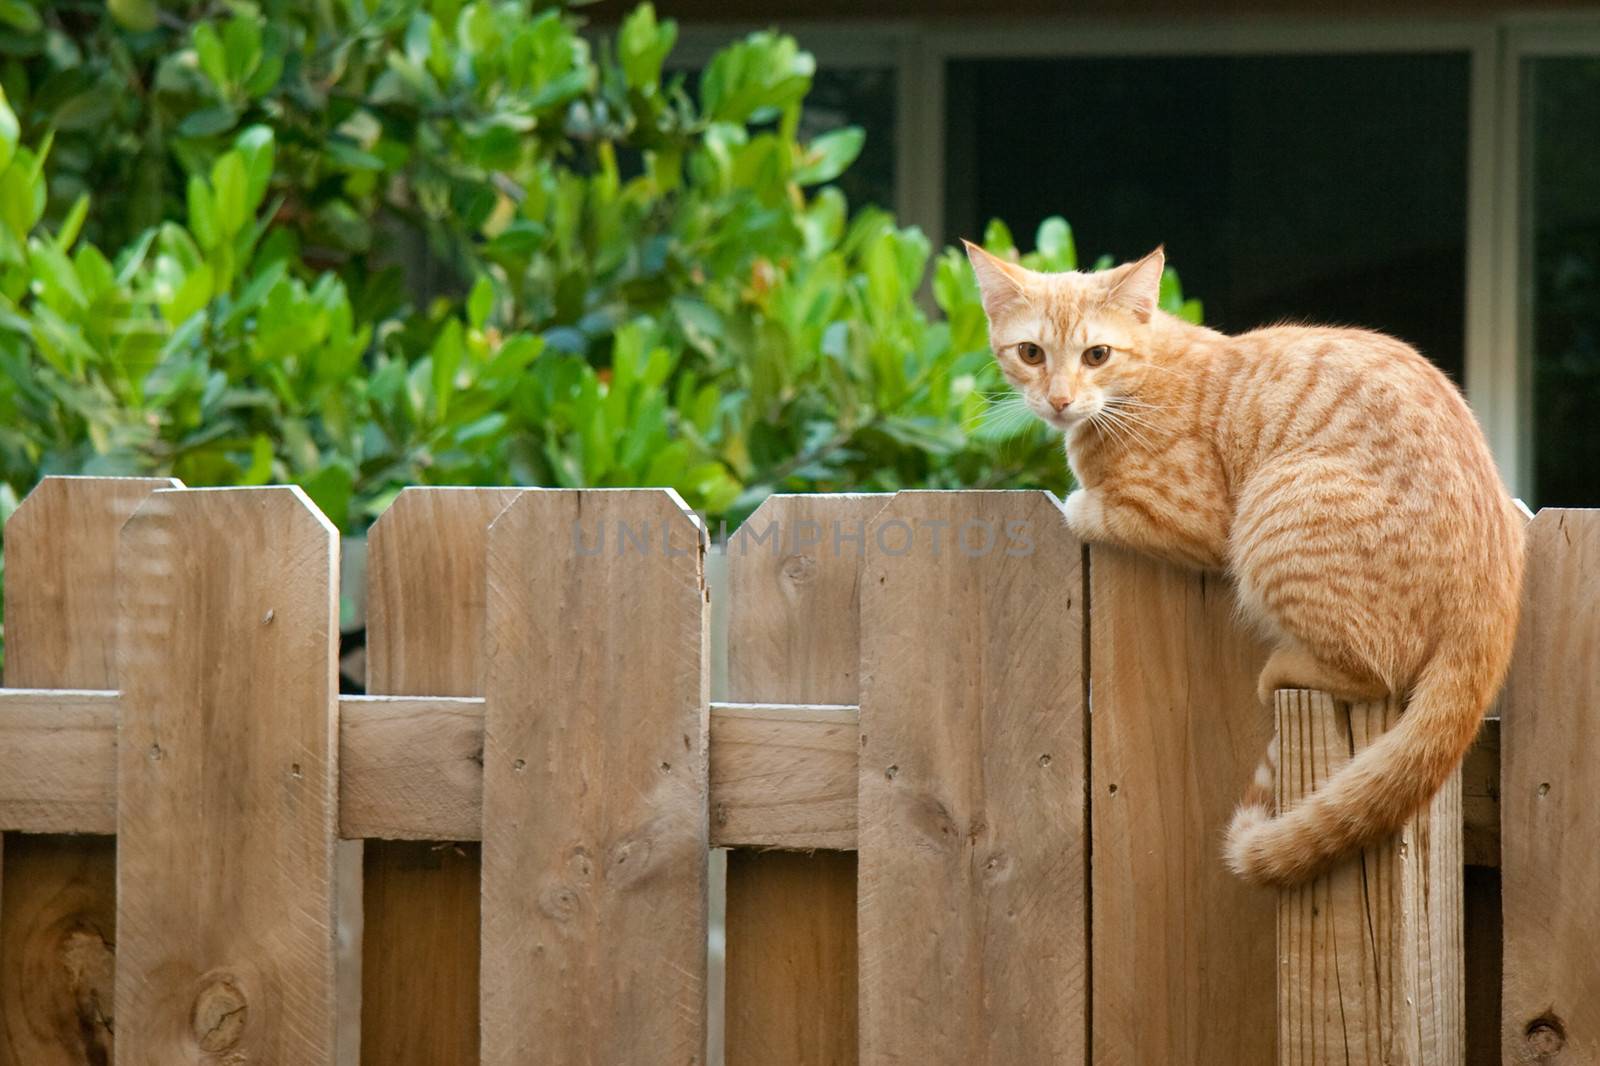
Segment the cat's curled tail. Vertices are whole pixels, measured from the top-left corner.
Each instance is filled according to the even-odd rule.
[[[1444,641],[1419,675],[1398,724],[1358,754],[1315,791],[1275,818],[1272,782],[1277,762],[1277,740],[1236,811],[1227,834],[1224,852],[1228,864],[1237,875],[1256,884],[1288,886],[1313,878],[1336,860],[1398,831],[1456,772],[1503,677],[1508,648],[1501,633],[1479,633],[1476,640]]]

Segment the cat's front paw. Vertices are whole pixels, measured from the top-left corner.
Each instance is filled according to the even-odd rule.
[[[1093,540],[1104,539],[1104,525],[1103,506],[1099,499],[1092,494],[1090,490],[1079,489],[1069,493],[1064,503],[1064,515],[1069,529],[1082,540]]]

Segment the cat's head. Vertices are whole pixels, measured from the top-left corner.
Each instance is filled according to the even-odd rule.
[[[1063,431],[1102,412],[1109,403],[1134,396],[1149,367],[1148,331],[1157,308],[1165,255],[1161,247],[1136,262],[1101,272],[1038,273],[994,255],[968,241],[964,244],[977,276],[988,321],[991,345],[1002,371],[1038,417]]]

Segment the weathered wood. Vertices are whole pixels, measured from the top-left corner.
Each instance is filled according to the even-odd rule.
[[[35,1063],[107,1066],[111,1062],[115,912],[115,840],[109,836],[76,837],[15,834],[6,839],[5,862],[22,876],[10,876],[4,887],[4,908],[0,910],[0,942],[16,972],[0,992],[0,1007],[8,1021],[0,1031],[0,1061],[12,1066],[30,1066]]]
[[[857,861],[853,854],[763,852],[748,848],[730,851],[727,866],[726,1058],[729,1066],[758,1066],[780,1062],[797,1066],[847,1066],[858,1060]],[[882,495],[769,496],[729,541],[728,697],[734,701],[855,704],[859,696],[859,580],[868,521],[890,498]],[[855,838],[856,771],[854,757],[846,767],[836,734],[825,742],[829,772],[806,779],[811,798],[823,800],[823,837],[853,849]],[[747,802],[723,802],[714,791],[714,835],[724,820],[747,844],[759,839],[760,828],[748,822],[758,814],[785,812],[800,819],[815,803],[793,804],[774,795],[765,808],[749,790],[740,790]],[[731,769],[713,747],[713,784],[736,784]],[[798,779],[780,770],[771,781],[792,784]],[[848,778],[829,778],[848,769]]]
[[[1600,510],[1544,509],[1528,527],[1527,574],[1517,646],[1502,703],[1502,863],[1505,942],[1503,1001],[1503,1061],[1508,1064],[1586,1064],[1600,1062],[1600,955],[1594,950],[1600,906],[1600,779],[1600,643]]]
[[[446,697],[366,697],[340,699],[340,824],[342,837],[393,840],[471,841],[481,837],[482,798],[483,706],[482,698]]]
[[[119,542],[118,676],[122,693],[118,743],[117,1062],[330,1062],[336,1052],[334,854],[337,800],[337,532],[297,488],[156,491],[126,524]]]
[[[26,690],[0,689],[0,829],[33,833],[83,833],[113,835],[116,831],[116,730],[120,697],[115,690]]]
[[[488,620],[491,637],[486,692],[484,757],[482,1059],[486,1066],[515,1066],[535,1060],[565,1063],[703,1064],[706,1048],[708,617],[698,526],[668,490],[527,490],[490,527]],[[643,547],[628,547],[623,528],[642,538]],[[604,530],[605,549],[588,550]]]
[[[0,1062],[8,1066],[100,1066],[111,1059],[114,1027],[110,983],[115,939],[115,849],[108,840],[87,840],[13,845],[4,859],[4,878],[14,886],[0,894],[0,925],[7,922],[5,911],[32,899],[40,908],[26,924],[47,933],[20,940],[0,935]],[[179,484],[169,479],[49,478],[39,483],[7,522],[5,536],[6,683],[41,688],[110,689],[115,688],[116,548],[120,527],[152,491]],[[78,810],[107,831],[105,805]],[[71,794],[93,807],[92,791]],[[114,790],[114,776],[100,787]]]
[[[1278,894],[1278,1064],[1286,1066],[1461,1066],[1465,1058],[1460,780],[1456,775],[1396,837],[1366,850],[1305,885]],[[1400,719],[1399,702],[1347,705],[1322,693],[1282,690],[1275,695],[1280,758],[1276,792],[1279,809],[1286,809],[1321,785]]]
[[[801,708],[791,705],[713,704],[710,722],[710,775],[712,844],[723,847],[856,850],[856,790],[859,756],[858,708],[838,705]]]
[[[860,832],[861,1056],[868,1066],[906,1062],[1071,1064],[1085,1062],[1087,996],[1084,623],[1082,545],[1066,530],[1057,501],[1046,493],[900,493],[876,518],[862,586]]]
[[[362,1061],[369,1066],[472,1066],[479,1060],[480,858],[476,840],[481,832],[481,774],[470,793],[429,802],[408,791],[434,823],[452,815],[460,819],[458,841],[442,850],[399,843],[368,842],[365,849],[365,896],[362,1007]],[[368,539],[368,694],[481,697],[484,677],[486,552],[489,525],[519,490],[413,488],[403,491],[373,526]],[[418,783],[457,784],[459,763],[418,766]],[[373,791],[351,781],[348,795],[371,796]]]
[[[857,706],[712,703],[710,710],[713,842],[767,848],[805,846],[855,850],[858,711]],[[483,723],[482,697],[344,696],[339,697],[340,837],[351,840],[477,841],[481,834]],[[121,695],[113,690],[0,689],[0,829],[70,833],[115,833],[117,721]]]
[[[1274,896],[1244,885],[1220,861],[1221,836],[1272,735],[1272,723],[1256,699],[1255,684],[1266,650],[1236,625],[1233,594],[1218,576],[1185,572],[1134,554],[1096,547],[1090,551],[1092,720],[1093,1062],[1098,1066],[1143,1066],[1155,1063],[1271,1063],[1277,1050],[1274,974]]]

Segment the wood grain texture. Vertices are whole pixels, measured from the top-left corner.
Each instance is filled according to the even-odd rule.
[[[491,526],[489,546],[489,652],[485,715],[483,878],[482,1060],[486,1066],[519,1066],[534,1060],[594,1066],[699,1065],[705,1062],[707,967],[707,795],[708,615],[699,528],[669,490],[527,490]],[[611,545],[623,527],[649,535],[642,549]],[[608,549],[590,554],[577,543],[592,544],[603,528]]]
[[[8,868],[23,875],[9,877],[4,886],[4,908],[0,910],[0,942],[12,970],[2,991],[6,1023],[0,1031],[0,1060],[11,1066],[65,1063],[110,1066],[112,1046],[115,904],[115,840],[109,836],[77,837],[14,834],[7,838],[4,857]]]
[[[803,706],[768,704],[713,704],[710,722],[710,776],[712,845],[726,847],[856,850],[856,786],[859,757],[858,709],[854,706]]]
[[[120,701],[116,691],[0,689],[0,829],[39,833],[85,833],[110,835],[116,832],[116,726]]]
[[[1461,789],[1459,774],[1396,837],[1366,850],[1305,885],[1280,892],[1278,906],[1278,1066],[1460,1066],[1465,1060],[1465,1036],[1462,923]],[[1400,719],[1397,701],[1353,705],[1335,701],[1325,693],[1279,690],[1275,705],[1280,752],[1276,802],[1283,811],[1317,788]]]
[[[480,857],[476,840],[481,829],[444,848],[370,841],[365,845],[362,1016],[362,1061],[368,1066],[472,1066],[479,1061]],[[487,538],[489,525],[520,489],[411,488],[404,490],[374,525],[368,537],[368,694],[479,697],[483,692]],[[481,825],[481,782],[472,794],[427,806],[435,818],[451,813]],[[447,769],[435,765],[418,770],[418,780],[444,784],[458,780],[459,761]]]
[[[861,1059],[870,1066],[909,1062],[1081,1064],[1086,1054],[1086,914],[1084,617],[1081,544],[1066,530],[1057,501],[1046,493],[900,493],[874,521],[874,543],[863,573],[860,812]]]
[[[0,1063],[13,1066],[99,1066],[112,1058],[114,1024],[110,986],[115,938],[115,848],[109,841],[86,839],[41,848],[15,842],[6,851],[0,883],[0,924],[9,921],[4,910],[32,899],[46,910],[28,918],[29,927],[53,931],[53,937],[0,938]],[[51,478],[38,484],[7,522],[5,533],[6,684],[38,688],[111,689],[116,686],[116,545],[122,524],[154,490],[178,485],[170,479]],[[107,810],[87,793],[78,793],[94,810],[79,809],[103,822]]]
[[[1221,860],[1222,834],[1273,733],[1270,717],[1255,698],[1255,680],[1266,657],[1265,648],[1235,624],[1233,593],[1218,576],[1187,572],[1129,553],[1095,547],[1090,552],[1092,735],[1093,1062],[1098,1066],[1145,1066],[1152,1063],[1271,1063],[1277,1050],[1274,972],[1275,903],[1273,894],[1246,886],[1228,873]]]
[[[339,696],[339,836],[348,840],[420,840],[454,844],[481,839],[484,700],[480,697]],[[858,707],[850,705],[712,703],[710,709],[713,842],[767,848],[805,846],[855,850]],[[73,833],[115,832],[117,725],[122,700],[115,690],[0,689],[0,829]]]
[[[340,699],[340,832],[346,838],[458,841],[477,840],[481,835],[482,795],[483,703],[478,697],[365,697]]]
[[[156,491],[126,524],[119,542],[118,676],[122,694],[118,744],[117,1057],[118,1063],[331,1063],[336,1047],[334,869],[337,787],[337,532],[297,488]]]
[[[858,1060],[857,864],[855,854],[765,853],[747,847],[729,852],[727,871],[726,1057],[728,1066],[760,1066],[778,1062],[800,1066],[848,1066]],[[859,696],[859,573],[866,550],[867,524],[889,499],[886,495],[769,496],[729,542],[728,698],[748,702],[857,704]],[[855,766],[847,782],[830,784],[818,777],[816,795],[848,797],[849,813],[835,807],[828,835],[855,843]],[[730,780],[714,748],[714,782]],[[836,747],[827,757],[837,771],[844,769]],[[739,810],[730,804],[726,815],[736,823]],[[744,815],[753,816],[760,808],[744,803]]]
[[[1518,641],[1502,703],[1502,864],[1505,941],[1502,1038],[1504,1063],[1592,1064],[1600,1061],[1600,959],[1594,948],[1600,905],[1600,778],[1600,637],[1600,511],[1543,509],[1528,528],[1527,575]]]

